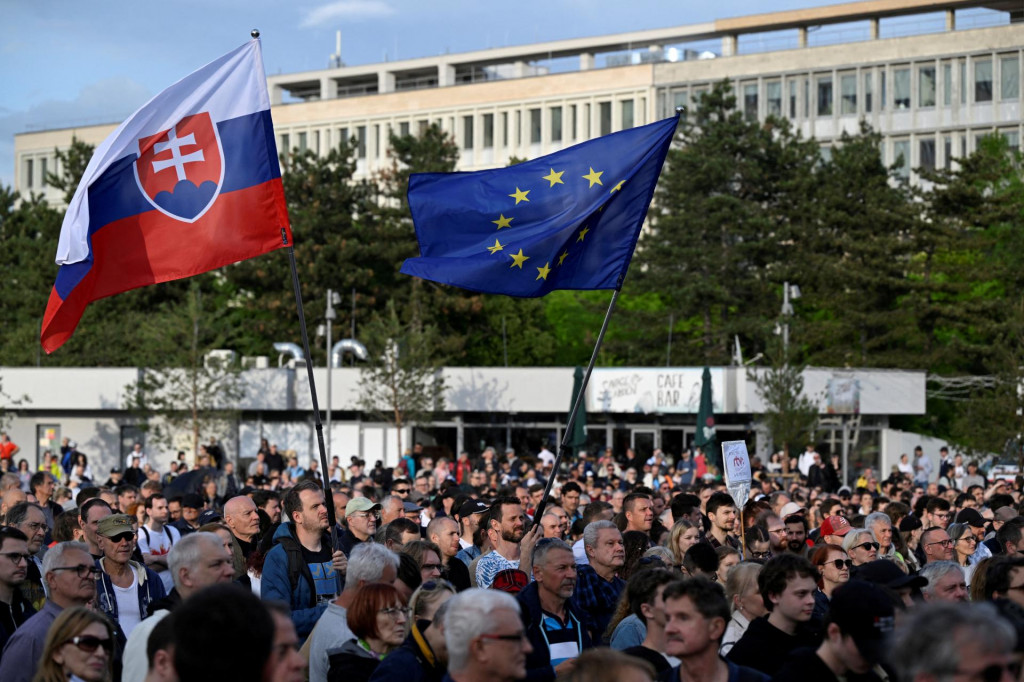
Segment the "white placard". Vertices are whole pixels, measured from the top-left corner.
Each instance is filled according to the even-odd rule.
[[[738,483],[750,483],[751,475],[749,457],[745,441],[726,441],[722,443],[723,462],[726,484],[730,487]]]

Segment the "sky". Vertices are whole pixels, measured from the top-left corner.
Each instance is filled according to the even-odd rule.
[[[727,0],[721,4],[684,0],[519,0],[514,3],[460,0],[165,0],[158,3],[145,0],[0,0],[0,185],[13,185],[13,137],[18,132],[122,121],[158,91],[246,41],[252,28],[260,29],[267,75],[325,68],[335,48],[335,31],[342,30],[342,60],[351,65],[696,23],[749,14],[832,4],[836,0]]]

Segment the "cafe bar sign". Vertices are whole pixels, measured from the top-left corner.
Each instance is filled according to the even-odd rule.
[[[591,412],[648,414],[690,413],[697,414],[699,406],[703,367],[691,368],[594,368],[587,394],[587,410]],[[714,413],[722,413],[725,385],[725,368],[710,368]]]

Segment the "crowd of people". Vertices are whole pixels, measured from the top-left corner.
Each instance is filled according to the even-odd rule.
[[[239,474],[212,440],[188,466],[183,457],[161,474],[138,445],[101,485],[74,448],[25,478],[15,468],[0,477],[0,680],[169,681],[247,679],[278,682],[591,680],[666,681],[1019,680],[1024,628],[1024,518],[1019,514],[1022,479],[992,481],[943,452],[939,472],[924,469],[922,453],[881,481],[868,469],[851,487],[839,485],[812,447],[781,469],[758,469],[748,500],[735,500],[703,454],[577,453],[555,473],[553,452],[460,454],[451,461],[414,447],[392,468],[332,460],[325,474],[264,441],[254,461]]]

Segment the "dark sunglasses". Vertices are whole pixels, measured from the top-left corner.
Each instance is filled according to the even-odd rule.
[[[78,636],[70,639],[65,643],[73,644],[81,650],[87,653],[94,653],[100,646],[110,655],[113,651],[113,640],[109,638],[101,638],[94,636]]]
[[[404,488],[402,489],[393,489],[391,492],[394,494],[407,494],[411,493],[409,488]]]
[[[840,570],[844,567],[848,569],[852,568],[853,564],[852,560],[846,559],[847,560],[838,559],[827,561],[826,560],[825,565],[831,564],[835,566],[835,568]]]
[[[858,548],[862,548],[878,550],[880,547],[879,543],[875,542],[866,542],[859,545],[853,546],[854,549]]]
[[[123,532],[113,536],[106,538],[110,541],[116,544],[118,544],[124,541],[130,541],[134,540],[135,536],[134,532]]]

